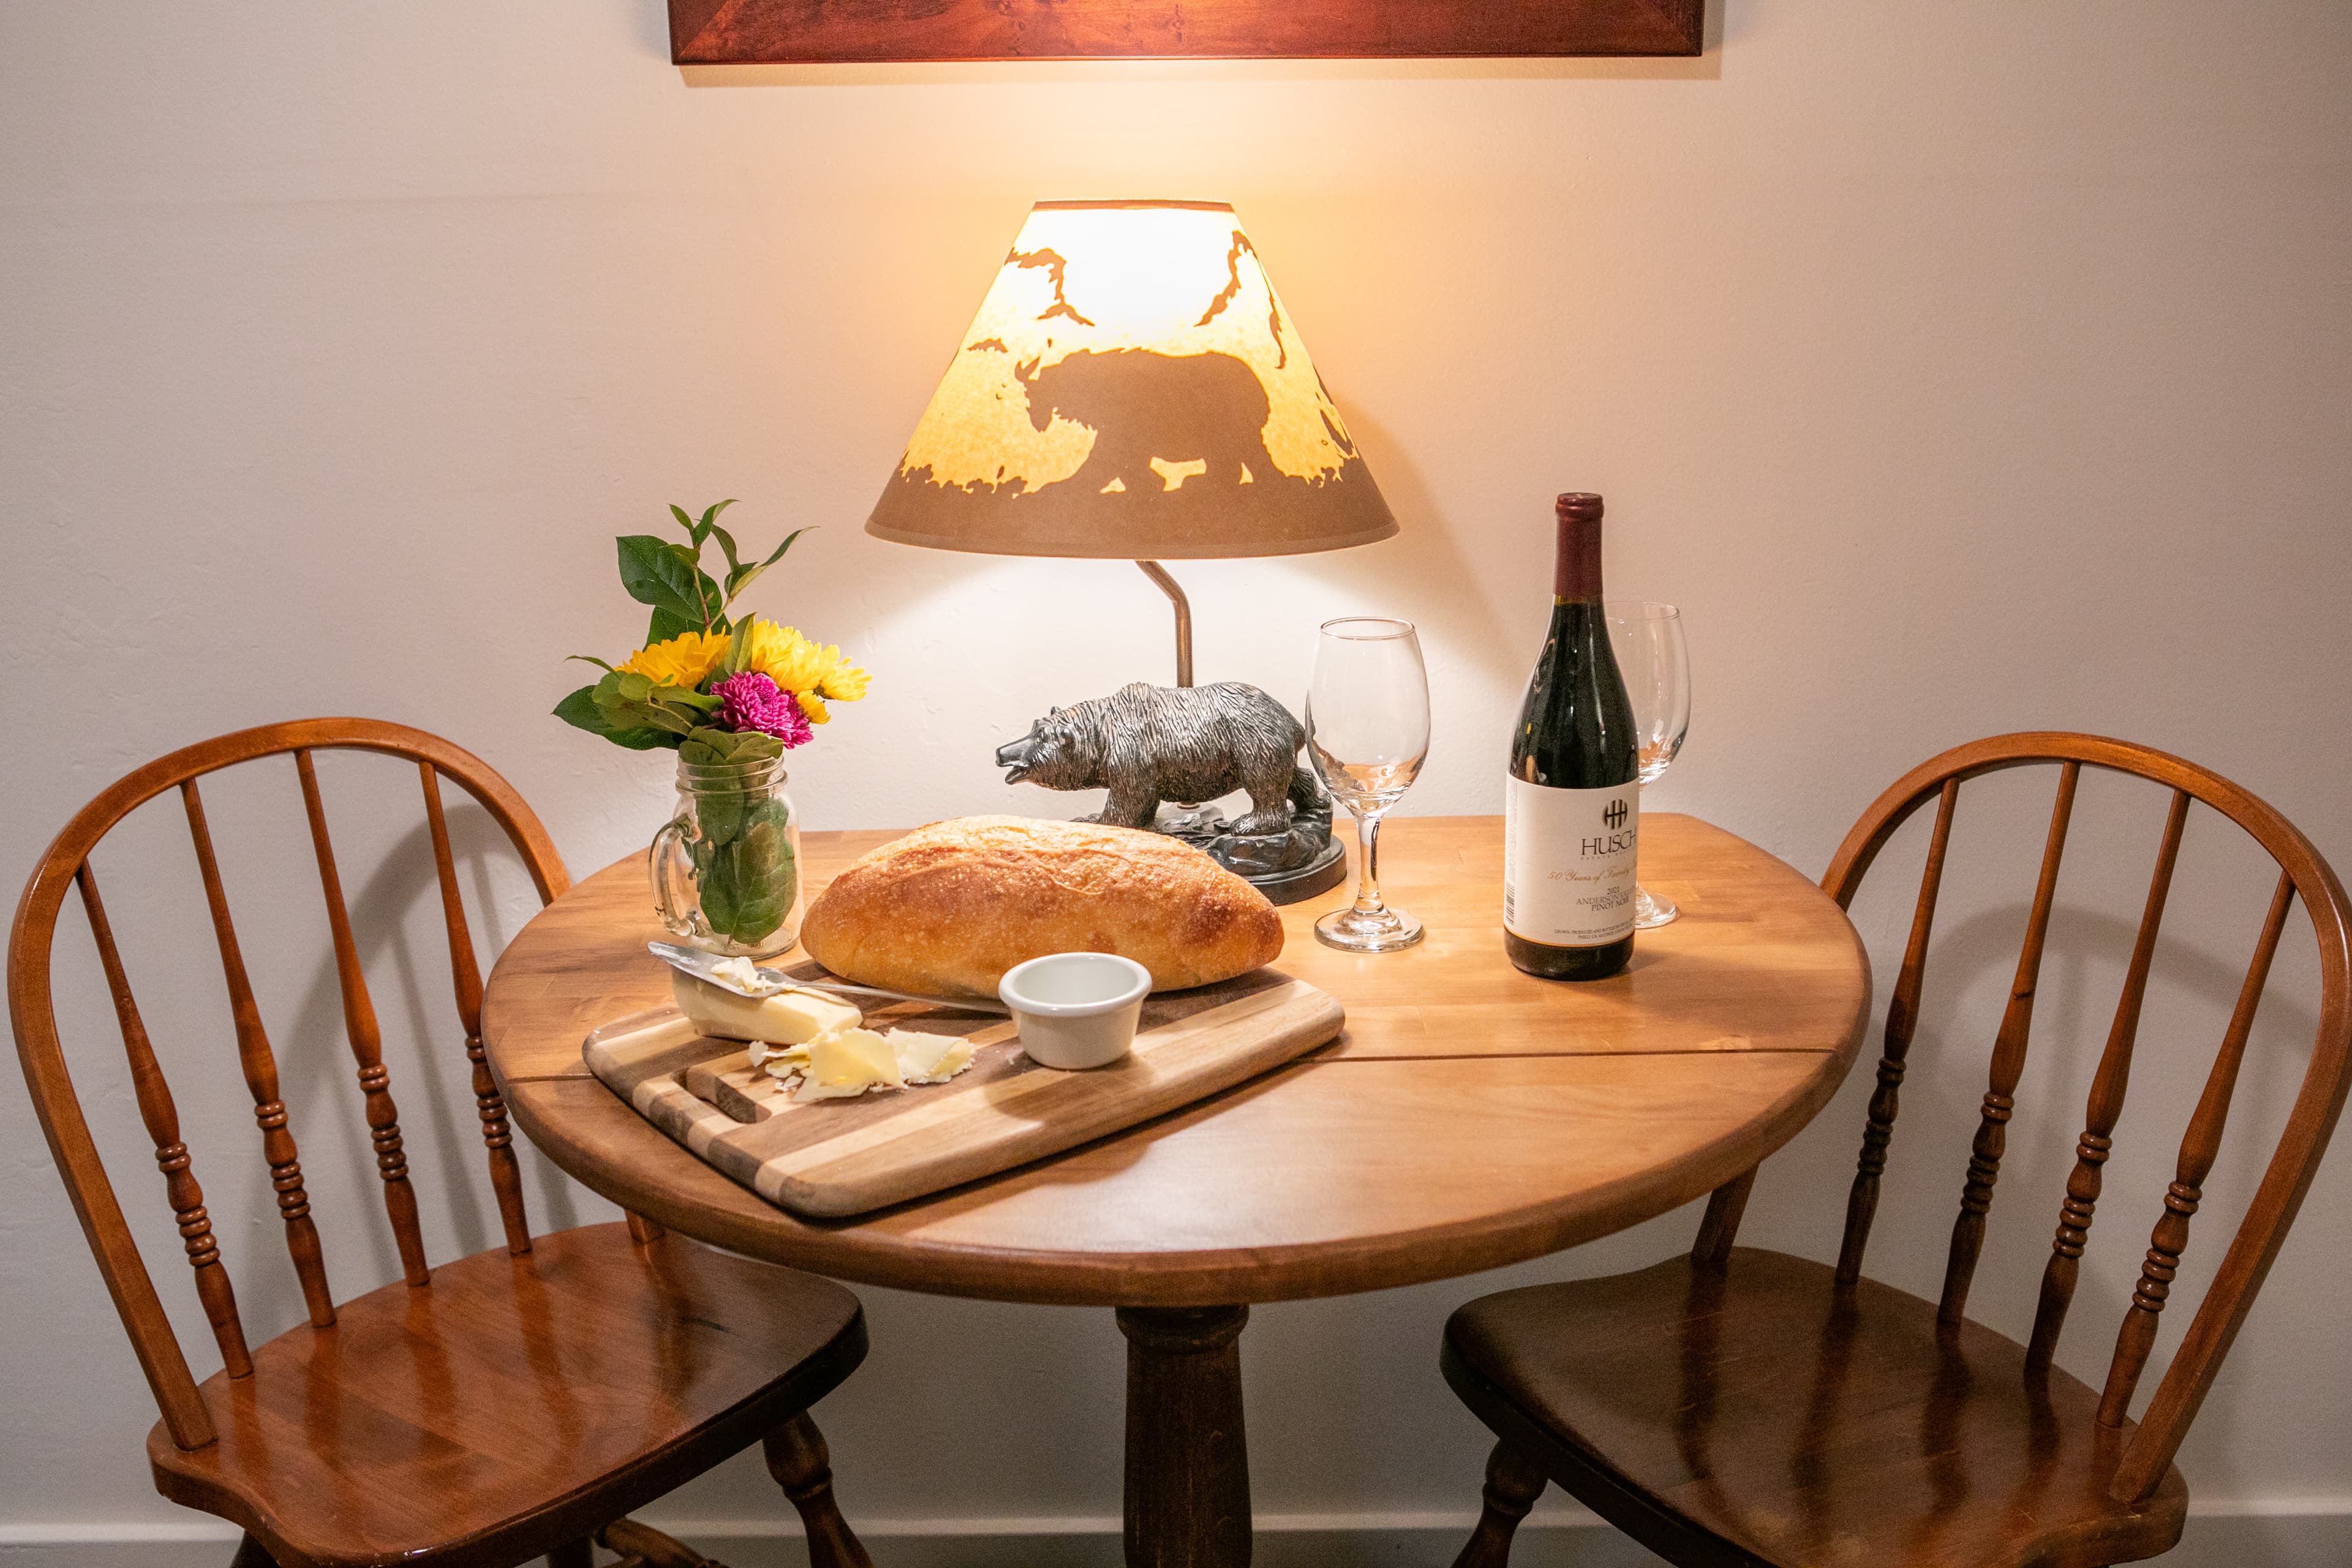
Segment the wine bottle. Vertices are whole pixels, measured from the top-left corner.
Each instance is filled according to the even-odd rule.
[[[1517,968],[1539,977],[1578,981],[1604,979],[1623,969],[1633,951],[1639,805],[1636,741],[1631,704],[1609,639],[1602,602],[1601,552],[1602,497],[1569,492],[1557,498],[1558,542],[1553,605],[1548,637],[1534,667],[1510,752],[1506,794],[1504,924],[1506,951]]]

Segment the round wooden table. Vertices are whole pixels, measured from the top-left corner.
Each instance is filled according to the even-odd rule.
[[[1594,1239],[1692,1201],[1745,1172],[1791,1137],[1832,1094],[1856,1053],[1870,998],[1868,959],[1844,914],[1810,881],[1766,851],[1692,817],[1656,813],[1643,821],[1643,881],[1681,905],[1680,921],[1640,936],[1627,972],[1579,985],[1534,980],[1509,966],[1500,942],[1500,818],[1398,818],[1382,829],[1383,891],[1425,922],[1425,942],[1398,953],[1356,957],[1320,946],[1308,927],[1340,893],[1286,910],[1286,945],[1277,967],[1338,997],[1349,1017],[1340,1038],[1299,1060],[1182,1111],[1027,1167],[850,1222],[807,1222],[770,1205],[676,1145],[588,1073],[580,1048],[589,1029],[667,1001],[669,972],[644,950],[659,931],[638,856],[589,878],[531,920],[497,963],[483,1007],[484,1046],[517,1123],[562,1169],[614,1202],[717,1247],[854,1281],[964,1297],[1113,1307],[1129,1344],[1126,1539],[1129,1563],[1204,1568],[1247,1562],[1251,1534],[1237,1351],[1248,1303],[1358,1292],[1485,1270]],[[811,834],[803,861],[813,887],[894,833]]]

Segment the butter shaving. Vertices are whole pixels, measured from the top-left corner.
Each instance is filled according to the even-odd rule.
[[[967,1038],[895,1028],[882,1036],[894,1050],[902,1078],[908,1084],[943,1084],[971,1066],[973,1048]]]
[[[709,978],[744,995],[756,997],[765,989],[765,984],[757,968],[748,958],[736,957],[715,962],[709,967]]]
[[[859,1026],[832,1029],[802,1046],[787,1047],[751,1041],[747,1053],[749,1065],[789,1087],[794,1104],[856,1097],[872,1090],[943,1084],[971,1068],[975,1054],[969,1039],[897,1027],[880,1035]]]
[[[808,1051],[805,1046],[783,1047],[766,1042],[754,1041],[748,1044],[749,1065],[780,1079],[798,1075],[808,1064]]]

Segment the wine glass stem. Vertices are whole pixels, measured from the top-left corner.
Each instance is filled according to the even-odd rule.
[[[1360,852],[1360,874],[1354,909],[1358,914],[1377,915],[1386,912],[1378,883],[1378,839],[1381,814],[1376,811],[1357,816]]]

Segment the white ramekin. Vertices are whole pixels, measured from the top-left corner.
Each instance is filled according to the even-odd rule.
[[[1024,963],[1003,974],[998,994],[1015,1017],[1024,1051],[1044,1067],[1068,1070],[1103,1067],[1129,1054],[1142,1003],[1152,984],[1149,970],[1130,959],[1108,953],[1076,952],[1046,955]]]

